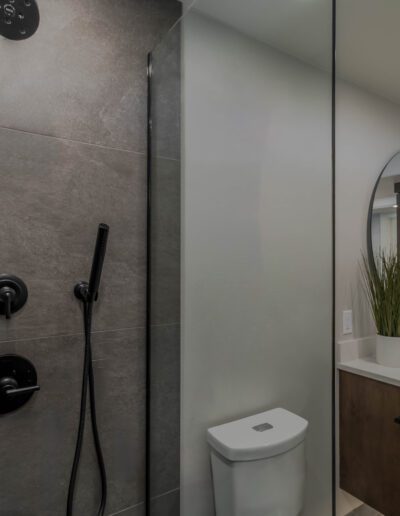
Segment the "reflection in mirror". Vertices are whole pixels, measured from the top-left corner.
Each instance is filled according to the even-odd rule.
[[[380,175],[376,184],[372,197],[370,206],[368,243],[370,258],[377,262],[377,257],[382,254],[387,255],[395,253],[400,251],[400,155],[400,151],[390,160]]]

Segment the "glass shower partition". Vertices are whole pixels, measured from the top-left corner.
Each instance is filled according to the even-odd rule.
[[[309,421],[307,437],[307,474],[304,515],[327,516],[334,513],[335,486],[333,379],[333,214],[332,17],[332,0],[312,2],[240,0],[197,0],[151,55],[150,100],[149,208],[148,399],[148,515],[212,516],[215,512],[212,479],[206,435],[207,428],[276,407],[284,407]]]

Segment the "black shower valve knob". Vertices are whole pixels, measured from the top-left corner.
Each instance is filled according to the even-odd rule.
[[[4,355],[0,356],[0,415],[14,411],[20,408],[28,402],[32,397],[34,393],[40,390],[38,383],[36,370],[33,364],[26,358],[16,355]]]
[[[0,379],[0,396],[5,396],[9,397],[18,396],[24,396],[40,390],[40,385],[35,385],[24,387],[19,387],[19,385],[15,378],[11,377],[4,377]]]
[[[6,316],[6,320],[11,318],[12,303],[14,302],[16,295],[16,293],[14,289],[10,287],[6,286],[5,286],[1,288],[0,289],[0,300],[1,302],[4,306],[4,315]]]
[[[23,280],[15,276],[4,274],[0,274],[0,314],[5,315],[6,319],[10,319],[13,313],[14,313],[21,309],[25,304],[27,300],[28,294],[27,288]]]

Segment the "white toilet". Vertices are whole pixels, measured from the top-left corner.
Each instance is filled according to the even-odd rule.
[[[278,408],[212,428],[207,431],[207,439],[210,446],[216,508],[216,516],[298,516],[303,509],[305,478],[305,440],[308,422],[302,418],[284,409]]]

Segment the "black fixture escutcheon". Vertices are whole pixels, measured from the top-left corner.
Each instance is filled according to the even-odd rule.
[[[16,312],[24,306],[27,300],[28,294],[27,288],[23,280],[15,276],[6,274],[0,274],[0,314],[5,315],[7,319],[11,319],[11,314]]]
[[[23,40],[29,38],[37,31],[40,21],[40,16],[38,6],[35,0],[0,0],[0,34],[8,39],[15,40]]]
[[[37,383],[37,375],[34,365],[27,359],[17,355],[6,355],[0,356],[0,415],[17,410],[28,402],[34,393],[40,389]]]

